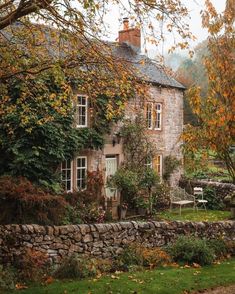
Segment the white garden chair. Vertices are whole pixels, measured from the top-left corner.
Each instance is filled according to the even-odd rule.
[[[209,202],[203,198],[203,188],[199,187],[194,187],[193,191],[194,197],[195,195],[196,207],[197,211],[198,211],[199,207],[203,207],[201,208],[207,210],[206,205]]]

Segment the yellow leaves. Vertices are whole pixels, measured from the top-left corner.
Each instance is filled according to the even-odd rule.
[[[29,288],[24,284],[17,283],[15,286],[16,291],[17,290],[21,290]]]

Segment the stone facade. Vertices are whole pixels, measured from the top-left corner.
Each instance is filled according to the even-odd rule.
[[[156,158],[153,158],[153,169],[154,167],[162,178],[164,171],[164,158],[170,155],[183,162],[180,137],[183,129],[183,97],[184,87],[175,80],[167,75],[166,71],[141,53],[141,40],[140,29],[129,27],[129,21],[125,18],[123,24],[123,30],[119,32],[118,42],[113,49],[113,54],[119,58],[127,60],[136,70],[135,74],[141,80],[148,83],[149,88],[144,97],[140,98],[136,97],[128,102],[126,106],[125,113],[126,118],[134,118],[137,112],[141,112],[146,119],[148,114],[147,105],[152,104],[152,109],[151,114],[152,124],[151,128],[146,126],[146,131],[156,147]],[[78,176],[80,167],[77,163],[78,158],[84,156],[86,163],[83,167],[90,171],[101,171],[105,182],[108,176],[113,175],[118,167],[121,165],[124,160],[123,147],[121,138],[116,137],[120,130],[121,122],[114,126],[110,134],[106,136],[105,144],[103,150],[87,150],[75,155],[70,173],[70,177],[73,181],[69,187],[69,191],[85,188],[78,185],[80,180]],[[104,186],[103,193],[106,199],[112,198],[113,212],[113,217],[117,217],[117,208],[120,198],[117,190],[112,196],[109,189]],[[173,187],[178,184],[182,171],[182,166],[171,176],[170,183]],[[87,106],[85,123],[84,127],[90,127],[89,118],[89,110]],[[89,105],[89,97],[87,97],[88,101],[85,105]],[[155,168],[154,161],[157,162]],[[160,109],[156,109],[159,105]]]
[[[62,258],[74,253],[81,254],[87,254],[95,257],[104,258],[109,258],[120,253],[124,245],[134,242],[138,242],[147,247],[163,246],[174,240],[181,234],[186,235],[190,235],[212,239],[221,238],[231,241],[235,241],[235,221],[215,222],[211,223],[207,222],[181,222],[177,221],[173,222],[133,222],[124,222],[105,224],[94,224],[90,225],[84,224],[78,225],[56,226],[22,225],[8,225],[0,226],[0,262],[7,263],[14,263],[15,258],[22,253],[25,248],[30,248],[47,254],[52,263],[59,263]]]

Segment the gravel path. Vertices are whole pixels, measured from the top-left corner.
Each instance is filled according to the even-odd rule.
[[[201,291],[194,294],[200,294],[198,293],[203,294],[235,294],[235,284],[227,287],[219,287],[212,290]]]

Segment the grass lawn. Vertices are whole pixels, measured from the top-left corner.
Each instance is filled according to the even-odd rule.
[[[157,218],[161,218],[162,219],[167,220],[194,221],[216,221],[225,220],[231,218],[231,214],[230,211],[226,211],[206,210],[208,211],[203,210],[199,210],[194,212],[192,208],[184,208],[186,209],[182,209],[182,213],[183,214],[179,215],[179,209],[173,209],[172,212],[168,211],[157,214]]]
[[[197,269],[191,268],[163,268],[151,271],[147,270],[139,272],[114,274],[97,279],[77,281],[56,281],[47,286],[35,286],[19,292],[23,294],[37,294],[41,293],[56,294],[67,294],[71,293],[84,294],[119,294],[132,294],[136,293],[140,294],[144,293],[149,294],[181,294],[185,291],[199,290],[218,286],[235,284],[235,258],[222,263]],[[16,291],[10,292],[15,293]]]

